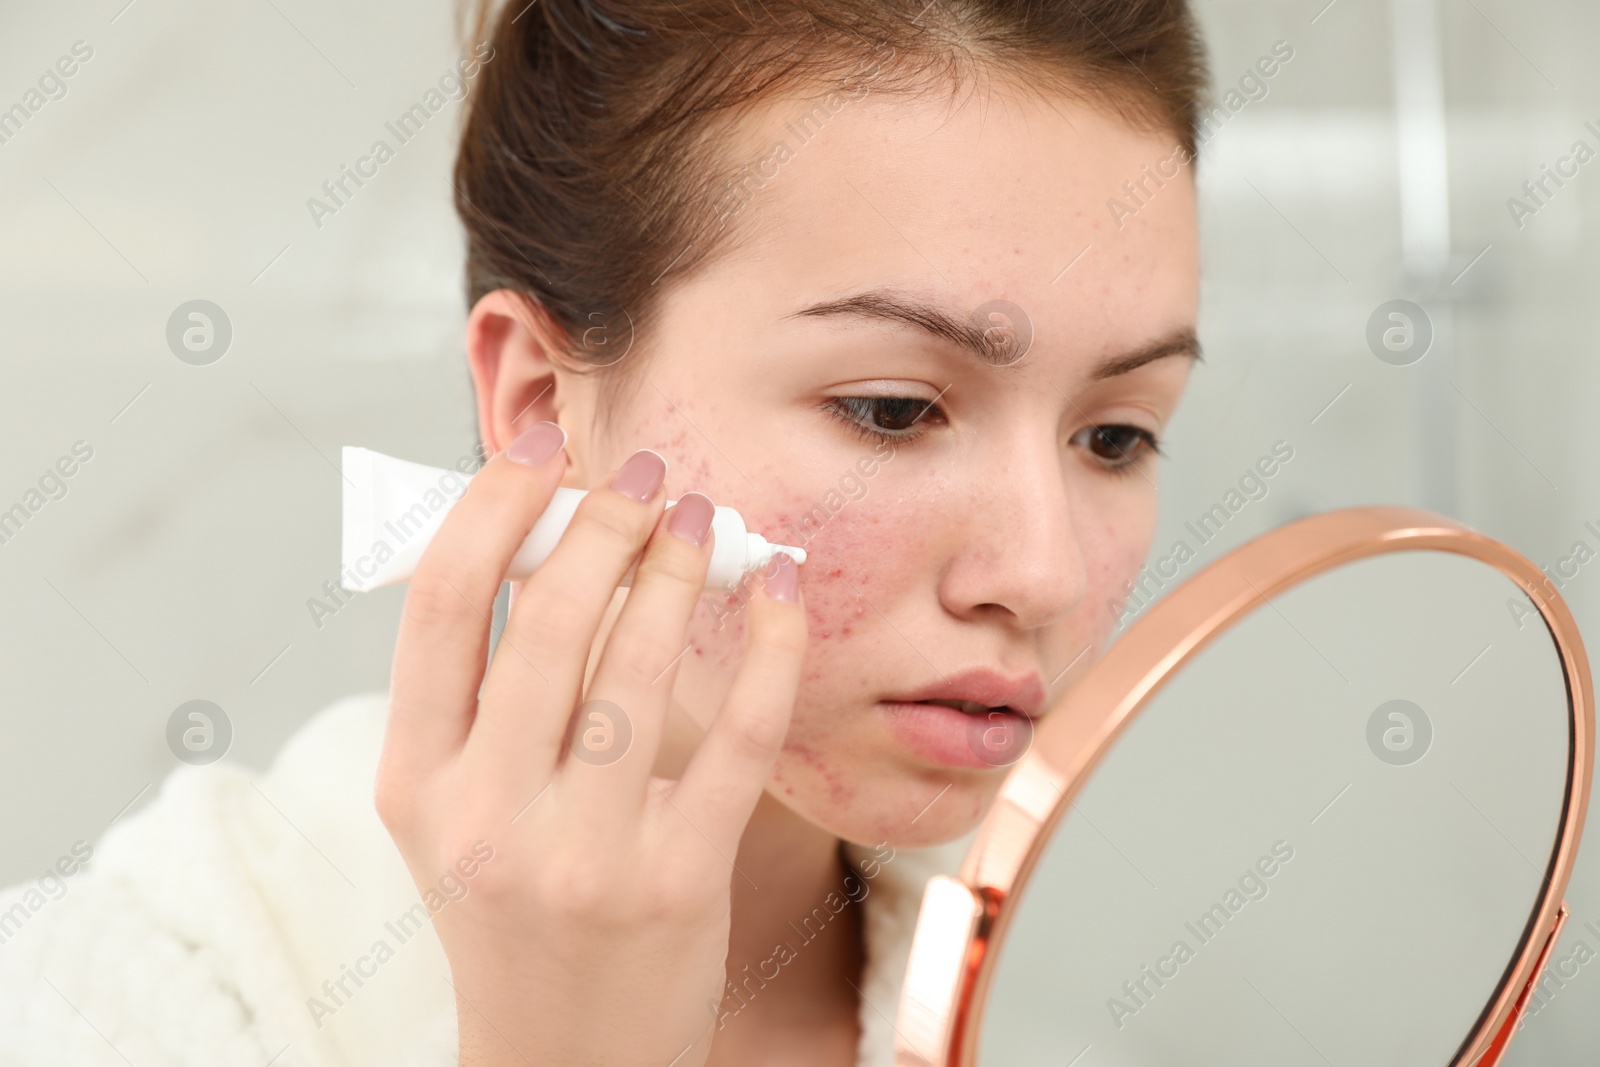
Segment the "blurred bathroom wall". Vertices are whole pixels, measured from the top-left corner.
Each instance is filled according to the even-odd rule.
[[[447,464],[474,444],[471,395],[462,352],[461,237],[450,203],[449,169],[460,104],[450,97],[403,146],[384,128],[438,85],[458,60],[448,3],[321,4],[290,1],[114,3],[5,4],[0,42],[0,99],[8,106],[83,41],[65,96],[49,100],[0,146],[0,331],[6,388],[0,390],[0,497],[9,508],[79,442],[93,454],[0,550],[0,675],[4,680],[0,784],[7,812],[0,882],[13,882],[51,861],[79,837],[94,840],[128,803],[145,804],[175,762],[166,740],[167,719],[182,702],[205,698],[224,709],[234,732],[228,758],[259,767],[314,712],[342,694],[386,686],[399,591],[357,597],[333,614],[314,619],[306,602],[338,579],[339,447],[350,442]],[[232,331],[224,357],[202,366],[177,359],[167,333],[175,310],[197,299],[220,307]],[[313,218],[306,204],[383,137],[398,148],[335,214]]]
[[[462,354],[461,237],[450,206],[449,170],[460,105],[447,92],[457,54],[446,0],[318,4],[303,0],[104,0],[0,6],[0,109],[46,80],[51,92],[21,125],[0,126],[0,510],[46,480],[54,493],[0,549],[0,805],[0,885],[30,876],[150,797],[173,765],[167,721],[179,704],[201,698],[224,708],[234,734],[227,758],[258,767],[315,711],[348,692],[385,687],[401,590],[380,590],[316,618],[306,603],[338,578],[338,447],[349,442],[445,465],[473,446],[471,397]],[[1593,61],[1600,9],[1582,0],[1199,0],[1218,90],[1244,102],[1220,114],[1201,154],[1204,362],[1167,442],[1160,554],[1276,446],[1293,451],[1187,572],[1257,532],[1312,511],[1380,501],[1444,510],[1554,567],[1581,542],[1600,551],[1600,438],[1593,412],[1600,385],[1594,330],[1596,163],[1532,200],[1522,188],[1584,141],[1600,150],[1600,76]],[[1583,968],[1530,1024],[1512,1062],[1562,1063],[1600,1047],[1600,963]],[[306,205],[430,90],[445,103],[333,213],[313,216]],[[1394,300],[1419,306],[1432,343],[1419,361],[1368,342],[1374,314]],[[230,336],[224,358],[200,366],[175,357],[186,328],[200,350],[221,343],[179,309],[196,300],[221,308]],[[1564,589],[1590,638],[1600,631],[1600,561],[1579,567]],[[1588,848],[1570,896],[1576,920],[1600,920],[1600,859]]]

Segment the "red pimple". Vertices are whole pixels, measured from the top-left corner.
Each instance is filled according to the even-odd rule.
[[[792,753],[811,767],[827,786],[831,797],[835,803],[843,803],[850,798],[851,792],[841,781],[838,775],[830,771],[819,753],[804,743],[786,739],[783,746],[784,750]]]
[[[782,746],[784,750],[793,753],[804,761],[815,766],[820,766],[820,759],[815,750],[803,742],[790,738],[786,738]]]

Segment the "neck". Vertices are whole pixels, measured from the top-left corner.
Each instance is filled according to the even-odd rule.
[[[778,1030],[802,1033],[809,1044],[826,1034],[835,1055],[809,1061],[854,1063],[858,995],[863,961],[861,904],[850,899],[843,884],[847,869],[839,853],[839,839],[800,816],[769,794],[763,794],[742,840],[732,878],[732,907],[727,971],[713,1061],[735,1053],[746,1044],[765,1047]]]

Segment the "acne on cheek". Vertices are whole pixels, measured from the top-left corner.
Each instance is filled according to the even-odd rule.
[[[850,512],[853,502],[820,525],[801,526],[809,504],[746,514],[748,525],[778,542],[801,542],[809,557],[800,574],[808,622],[808,646],[790,730],[774,769],[773,779],[786,795],[803,795],[841,811],[854,801],[860,779],[872,776],[872,767],[852,765],[850,754],[839,750],[840,739],[851,735],[839,716],[843,709],[856,707],[874,687],[872,646],[883,641],[901,642],[877,617],[875,606],[888,612],[888,601],[916,580],[919,538],[909,529],[885,534],[889,525],[867,511]],[[724,630],[713,634],[717,666],[729,671],[737,670],[745,619],[736,600],[705,609],[708,619],[725,612]],[[850,656],[840,644],[860,643],[861,652]],[[898,660],[902,649],[888,653]]]
[[[716,503],[721,503],[718,490],[731,483],[717,478],[711,462],[712,457],[703,446],[703,440],[691,429],[690,416],[686,413],[687,401],[680,402],[676,411],[663,397],[655,396],[658,403],[636,414],[631,412],[627,416],[630,427],[610,465],[614,469],[636,450],[647,448],[657,452],[667,461],[666,496],[674,500],[691,490],[705,493]],[[596,471],[597,485],[609,476],[610,471]]]
[[[872,792],[872,808],[892,821],[903,806],[908,820],[927,802],[919,794],[907,797],[904,782],[882,780],[882,769],[866,761],[855,744],[864,723],[848,721],[884,683],[883,665],[919,658],[877,613],[893,616],[907,593],[925,585],[929,544],[919,525],[927,516],[903,508],[879,515],[867,499],[852,500],[835,512],[817,512],[817,497],[792,493],[787,501],[757,501],[747,487],[727,502],[739,508],[749,528],[773,541],[805,548],[809,558],[801,570],[802,591],[807,611],[808,646],[790,729],[773,771],[774,791],[804,800],[823,820],[849,826],[861,813],[849,813]],[[749,591],[740,596],[703,596],[691,630],[694,676],[706,698],[730,683],[739,666],[745,645]],[[747,468],[758,486],[783,486],[793,473]]]
[[[751,588],[740,593],[728,594],[708,594],[703,596],[694,616],[691,636],[696,647],[705,651],[703,656],[732,675],[741,663],[747,643],[748,613],[749,599],[755,595]]]
[[[840,709],[858,707],[874,688],[875,644],[893,637],[877,616],[900,591],[911,586],[919,553],[912,540],[883,537],[886,524],[870,513],[851,514],[846,510],[834,515],[805,545],[809,559],[802,571],[802,589],[807,611],[809,641],[792,725],[774,774],[787,795],[820,793],[827,803],[842,811],[855,801],[859,783],[873,777],[872,767],[852,764],[852,754],[839,748],[839,739],[851,735],[837,719]],[[775,512],[773,530],[791,530],[791,515],[804,512]],[[840,646],[859,645],[853,656]]]
[[[848,805],[854,797],[854,790],[846,783],[840,770],[832,766],[821,753],[809,745],[792,736],[785,740],[772,776],[784,788],[787,796],[795,793],[795,778],[812,777],[826,787],[828,799],[834,804],[841,807]],[[798,775],[793,772],[799,767],[804,767],[804,773]]]
[[[802,570],[802,590],[807,613],[808,649],[801,685],[827,678],[835,687],[840,680],[837,665],[818,660],[817,650],[856,635],[861,621],[873,611],[868,601],[874,584],[871,575],[849,572],[844,565],[828,565],[827,557],[814,554],[814,548],[808,548],[808,562]],[[753,579],[748,593],[707,594],[697,607],[692,624],[692,655],[728,672],[736,670],[745,644],[747,604],[760,580]]]
[[[807,610],[810,641],[814,644],[841,641],[863,631],[882,628],[873,618],[879,609],[888,612],[888,602],[915,583],[922,554],[921,539],[914,529],[884,522],[879,515],[865,510],[861,504],[848,504],[819,527],[802,525],[808,513],[805,506],[773,512],[751,528],[764,530],[770,539],[798,541],[809,557],[801,572],[802,590]],[[811,531],[809,539],[796,536]]]
[[[819,525],[801,526],[802,517],[815,514],[810,501],[762,514],[758,528],[777,540],[784,534],[807,550],[808,560],[801,570],[802,592],[807,612],[808,644],[790,736],[822,757],[840,757],[841,710],[860,707],[885,685],[884,664],[902,662],[916,655],[878,613],[892,617],[908,591],[917,589],[925,580],[927,541],[910,519],[900,522],[869,510],[867,501],[851,502]],[[802,762],[795,766],[796,774],[809,783],[812,772],[826,780],[827,768]],[[859,766],[845,775],[847,782],[873,771]]]

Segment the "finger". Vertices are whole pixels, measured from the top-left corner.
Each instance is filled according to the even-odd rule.
[[[648,544],[628,596],[609,635],[579,711],[567,773],[574,801],[582,807],[597,805],[617,811],[637,811],[643,799],[656,754],[678,664],[687,648],[686,632],[704,586],[711,552],[712,501],[700,493],[688,493],[664,516]],[[614,719],[609,731],[598,716]]]
[[[766,782],[787,732],[807,642],[806,616],[798,588],[798,565],[781,553],[767,573],[761,594],[751,599],[747,646],[742,663],[719,714],[691,760],[674,794],[674,803],[690,823],[715,844],[732,855]]]
[[[545,779],[558,761],[558,750],[577,700],[595,633],[619,583],[644,546],[664,507],[660,492],[666,469],[665,459],[648,449],[632,455],[616,472],[609,487],[589,492],[578,505],[572,520],[548,558],[526,581],[509,616],[485,680],[474,727],[465,749],[465,759],[504,782]]]
[[[513,555],[551,498],[565,470],[565,433],[555,423],[541,422],[523,433],[505,452],[492,458],[470,481],[466,492],[452,507],[422,555],[408,589],[400,622],[391,676],[390,715],[385,747],[389,755],[417,765],[436,765],[459,750],[470,729],[480,681],[484,673],[493,601]]]

